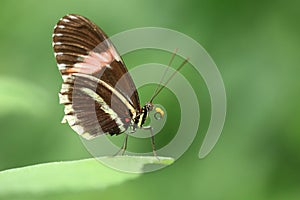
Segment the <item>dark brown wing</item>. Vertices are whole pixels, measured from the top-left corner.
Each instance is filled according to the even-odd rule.
[[[118,134],[126,130],[131,120],[136,114],[136,110],[140,110],[139,98],[134,84],[121,58],[113,45],[104,32],[87,18],[73,14],[62,17],[55,27],[53,35],[53,46],[57,63],[64,81],[60,94],[60,102],[65,104],[65,119],[76,132],[86,138],[92,138],[102,133]]]

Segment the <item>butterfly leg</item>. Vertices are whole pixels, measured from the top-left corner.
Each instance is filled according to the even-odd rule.
[[[121,152],[122,152],[121,155],[124,155],[127,148],[128,136],[129,135],[125,133],[125,137],[122,147],[119,149],[120,150],[113,155],[116,156]]]
[[[145,130],[149,130],[151,135],[151,143],[154,156],[159,159],[157,155],[157,152],[156,151],[154,138],[153,129],[151,126],[147,126],[142,128]]]

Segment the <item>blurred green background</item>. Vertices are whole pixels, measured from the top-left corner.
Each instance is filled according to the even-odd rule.
[[[54,59],[51,43],[53,27],[62,16],[71,13],[76,13],[88,17],[102,28],[109,36],[133,28],[151,26],[170,28],[188,35],[202,44],[217,64],[223,77],[227,93],[228,107],[226,123],[220,140],[209,156],[200,161],[197,156],[199,149],[209,122],[210,112],[209,96],[203,80],[192,76],[192,70],[188,68],[182,69],[182,74],[192,81],[194,88],[200,84],[204,88],[196,88],[200,102],[201,116],[200,130],[193,144],[183,156],[172,165],[159,171],[143,175],[138,178],[104,190],[73,193],[66,192],[42,197],[46,199],[81,199],[85,198],[110,199],[231,199],[300,199],[300,136],[299,131],[300,109],[299,55],[300,33],[300,1],[265,0],[261,1],[182,0],[150,1],[143,0],[111,1],[92,0],[80,1],[33,1],[1,0],[0,5],[0,46],[1,64],[0,71],[0,170],[54,161],[73,160],[90,157],[79,138],[69,126],[60,124],[63,113],[63,106],[58,104],[58,92],[62,81]],[[123,57],[129,68],[144,63],[153,62],[166,63],[171,55],[164,52],[150,51],[133,52]],[[179,110],[169,103],[168,97],[173,98],[171,93],[166,90],[157,100],[168,108],[169,121],[165,133],[177,130],[172,125],[173,120],[177,120]],[[141,103],[146,101],[153,87],[140,88]],[[157,140],[158,147],[162,147],[170,138],[158,135]]]

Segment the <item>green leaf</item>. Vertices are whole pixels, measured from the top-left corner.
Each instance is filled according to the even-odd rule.
[[[8,199],[19,197],[30,196],[34,197],[39,196],[47,196],[55,194],[60,194],[66,192],[69,194],[87,191],[97,191],[105,189],[110,186],[120,184],[126,181],[137,178],[140,176],[139,174],[120,172],[105,166],[95,159],[87,159],[75,161],[54,162],[7,170],[0,172],[0,200],[4,197]],[[160,164],[167,165],[172,163],[174,159],[160,157],[159,161],[156,157],[115,156],[117,157],[105,157],[100,159],[102,161],[121,164],[125,162],[130,163],[137,168],[138,165],[141,169],[146,165],[153,165]]]
[[[104,157],[98,158],[101,162],[115,169],[126,172],[135,173],[151,172],[162,168],[173,163],[175,159],[168,157],[163,157],[143,156],[117,156],[113,157]]]

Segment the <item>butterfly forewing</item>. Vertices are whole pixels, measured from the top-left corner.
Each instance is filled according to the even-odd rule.
[[[113,45],[104,32],[87,18],[77,15],[68,15],[60,19],[55,27],[53,35],[53,47],[58,67],[62,75],[64,81],[60,92],[60,102],[65,105],[65,115],[64,120],[79,134],[86,138],[92,138],[98,135],[108,133],[112,135],[122,133],[128,128],[130,121],[140,109],[138,93],[134,84],[121,58]]]

